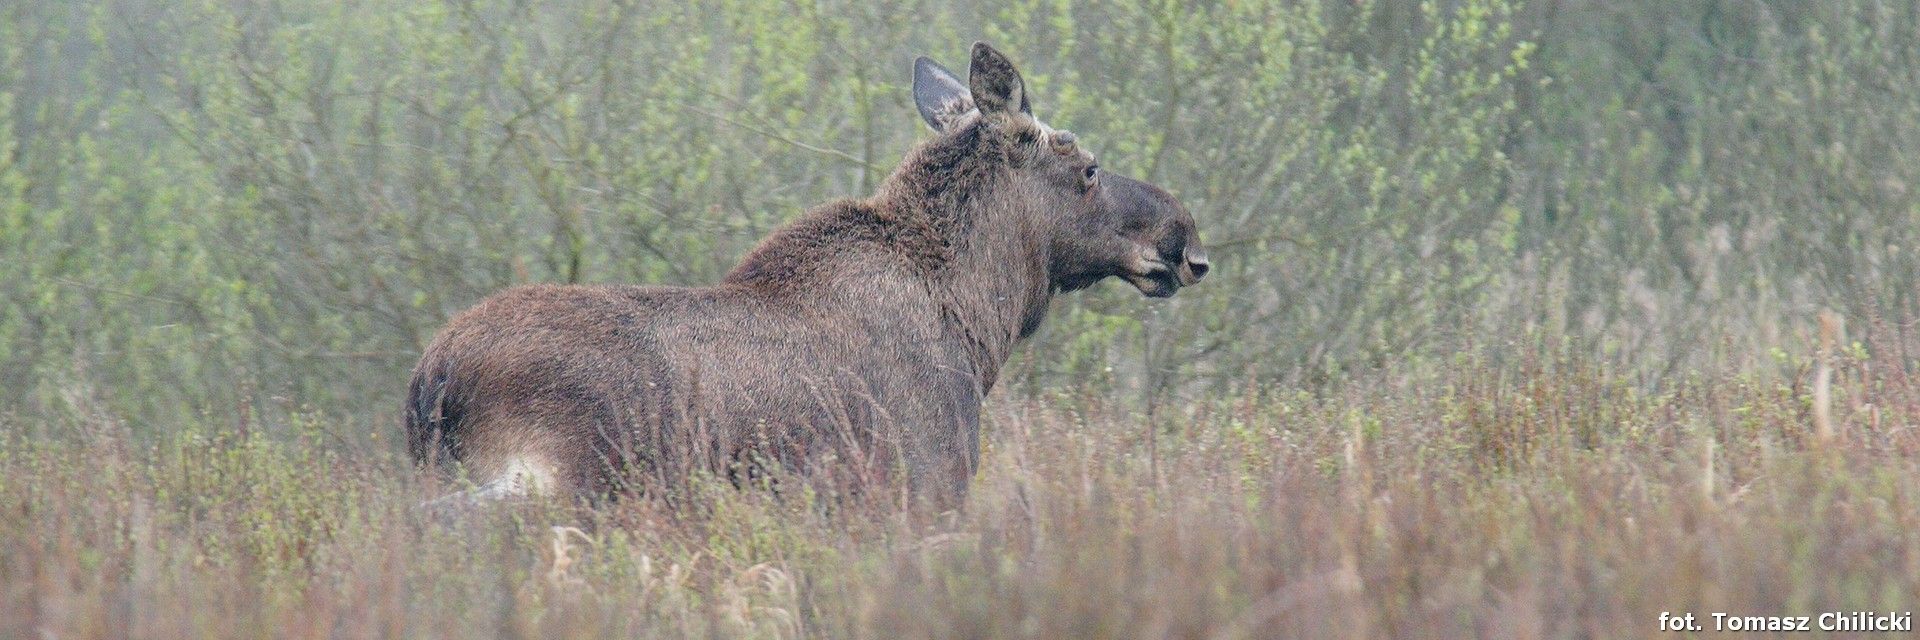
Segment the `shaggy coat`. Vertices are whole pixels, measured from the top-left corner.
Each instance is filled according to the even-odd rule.
[[[956,505],[978,465],[979,407],[1016,342],[1037,329],[1053,295],[1118,275],[1150,296],[1166,296],[1202,277],[1208,266],[1191,217],[1167,191],[1101,170],[1070,133],[1052,129],[1032,117],[1021,78],[1002,54],[976,43],[967,85],[924,57],[916,63],[915,103],[938,135],[911,151],[872,197],[821,204],[763,240],[719,284],[708,287],[533,285],[502,291],[454,318],[425,351],[412,376],[405,422],[412,457],[423,463],[463,464],[487,496],[542,491],[592,496],[669,486],[703,470],[739,481],[777,467],[856,488],[876,479],[903,476],[908,493],[942,506]]]

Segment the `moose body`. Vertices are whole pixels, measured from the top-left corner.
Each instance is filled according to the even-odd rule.
[[[942,506],[957,504],[977,466],[980,406],[1014,344],[1037,328],[1052,297],[1117,275],[1150,296],[1168,296],[1205,275],[1208,265],[1190,216],[1165,190],[1101,171],[1071,133],[1052,129],[1032,117],[1020,75],[997,50],[975,44],[967,84],[924,57],[916,62],[914,98],[936,136],[910,152],[872,197],[822,204],[763,240],[718,286],[698,287],[534,285],[502,291],[456,317],[427,348],[414,372],[405,416],[410,452],[418,462],[462,465],[483,484],[478,495],[548,492],[593,496],[633,491],[705,470],[737,478],[773,468],[863,482],[904,470],[908,493]]]

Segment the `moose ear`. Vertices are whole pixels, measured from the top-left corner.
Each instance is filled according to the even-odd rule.
[[[944,131],[962,116],[974,110],[974,105],[967,87],[950,71],[925,56],[916,58],[914,69],[913,97],[916,106],[925,121],[936,131]]]
[[[970,92],[975,104],[983,114],[1003,112],[1016,108],[1022,114],[1031,115],[1031,110],[1025,93],[1023,80],[1010,61],[1002,54],[983,42],[977,42],[972,46],[969,76]]]

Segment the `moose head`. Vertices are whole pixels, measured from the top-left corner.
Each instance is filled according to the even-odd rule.
[[[1104,169],[1073,132],[1049,126],[1033,116],[1023,78],[1004,55],[982,42],[973,45],[967,82],[925,56],[915,62],[913,98],[922,117],[934,130],[946,134],[977,127],[977,133],[999,141],[1018,193],[1032,231],[1048,239],[1051,286],[1060,291],[1080,290],[1110,276],[1121,277],[1149,297],[1167,297],[1203,278],[1211,267],[1190,213],[1162,188]]]

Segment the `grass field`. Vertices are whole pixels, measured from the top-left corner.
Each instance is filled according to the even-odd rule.
[[[1813,393],[1814,365],[1804,377],[1708,371],[1648,393],[1633,380],[1570,359],[1506,362],[1465,354],[1436,375],[1351,381],[1323,395],[1269,391],[1185,408],[1151,432],[1138,414],[1089,396],[990,404],[985,461],[966,511],[918,529],[886,503],[835,506],[726,487],[697,489],[676,507],[631,499],[593,513],[547,503],[506,506],[451,523],[422,516],[412,505],[448,488],[389,453],[343,444],[339,429],[370,429],[391,438],[393,425],[335,424],[322,419],[250,425],[247,416],[214,416],[154,446],[131,443],[125,425],[89,414],[85,390],[74,390],[72,425],[8,425],[0,477],[0,637],[1022,637],[1026,638],[1467,637],[1642,637],[1654,634],[1661,612],[1745,615],[1814,615],[1829,611],[1905,611],[1920,599],[1920,386],[1861,347],[1835,355],[1831,391]],[[1835,435],[1817,437],[1818,395],[1826,395]]]
[[[0,0],[0,638],[704,637],[819,638],[1644,638],[1688,613],[1711,636],[1714,617],[1910,611],[1920,600],[1920,147],[1920,3],[1781,0],[895,0],[883,3],[794,0]],[[1213,264],[1206,281],[1162,302],[1117,283],[1063,296],[1003,372],[984,409],[983,460],[966,508],[929,523],[882,490],[859,500],[736,489],[718,481],[589,510],[567,504],[513,503],[447,520],[417,506],[462,484],[412,467],[397,441],[407,374],[448,319],[495,291],[531,283],[714,284],[769,232],[823,201],[869,195],[929,131],[912,100],[917,55],[960,69],[976,39],[1015,59],[1040,119],[1073,131],[1107,171],[1163,185],[1192,212]]]

